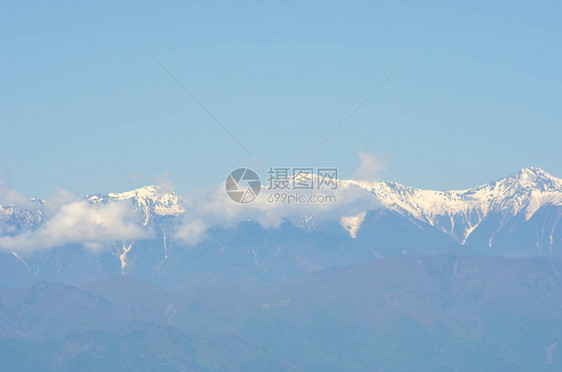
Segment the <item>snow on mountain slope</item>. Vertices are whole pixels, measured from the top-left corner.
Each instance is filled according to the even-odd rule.
[[[479,187],[463,190],[442,191],[424,190],[405,186],[392,182],[383,182],[367,183],[355,181],[340,181],[344,186],[354,184],[369,190],[380,202],[384,207],[415,218],[428,223],[453,236],[464,244],[470,235],[489,214],[496,212],[506,215],[516,216],[523,213],[525,221],[529,220],[540,208],[546,205],[562,206],[562,180],[551,175],[539,168],[532,167],[523,169],[513,175]],[[353,236],[357,234],[358,226],[354,226]]]
[[[180,197],[175,192],[168,190],[164,187],[152,185],[153,186],[147,186],[127,192],[119,193],[109,193],[108,196],[115,200],[133,199],[140,205],[145,205],[152,206],[155,213],[159,215],[178,215],[184,213],[185,211],[180,203]]]
[[[367,212],[363,212],[355,216],[342,217],[340,221],[340,223],[348,232],[352,238],[356,238],[357,234],[357,233],[363,222]]]
[[[152,185],[125,192],[119,193],[110,193],[106,195],[99,194],[86,196],[85,199],[92,203],[106,202],[110,200],[131,200],[138,209],[143,213],[144,219],[143,226],[147,226],[154,216],[179,216],[186,212],[181,203],[181,197],[174,192],[161,186]]]
[[[44,214],[40,209],[26,208],[28,209],[19,208],[12,206],[4,206],[0,205],[0,235],[9,235],[21,232],[23,230],[37,226],[44,221]],[[36,204],[38,208],[43,202],[37,199],[32,199],[32,202]]]

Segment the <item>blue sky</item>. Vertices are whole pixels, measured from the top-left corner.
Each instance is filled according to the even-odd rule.
[[[69,2],[55,6],[17,2],[1,4],[0,115],[3,142],[0,148],[0,176],[27,196],[47,197],[57,187],[80,194],[123,190],[170,180],[182,192],[222,182],[231,169],[248,165],[264,175],[267,166],[336,166],[342,178],[350,177],[359,164],[358,151],[372,152],[384,160],[386,168],[381,178],[424,188],[446,189],[476,186],[534,164],[557,176],[562,176],[561,146],[562,80],[562,8],[556,3],[483,2],[479,4],[411,3],[290,2],[283,4],[268,2],[247,2],[242,5],[212,2],[187,3],[99,2],[91,6]],[[260,161],[254,162],[153,62],[147,50],[159,59],[240,141]],[[415,56],[308,162],[303,162],[313,149],[413,51]]]

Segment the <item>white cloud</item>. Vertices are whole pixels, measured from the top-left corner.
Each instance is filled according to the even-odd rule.
[[[385,170],[385,166],[380,156],[375,155],[369,152],[365,152],[359,151],[358,155],[360,159],[360,165],[354,174],[353,177],[355,180],[367,182],[375,182],[379,180],[380,172]]]
[[[24,231],[14,236],[0,236],[0,248],[7,250],[35,250],[75,243],[83,244],[90,247],[99,247],[116,240],[133,240],[143,238],[148,236],[147,232],[137,223],[138,217],[127,201],[116,201],[105,204],[92,204],[84,200],[62,203],[56,211],[52,211],[52,216],[36,229]]]
[[[196,219],[194,220],[187,220],[182,224],[181,224],[176,232],[175,237],[190,245],[195,245],[197,244],[206,237],[206,232],[208,227],[202,220]]]
[[[320,221],[337,220],[344,216],[353,216],[379,207],[378,201],[367,190],[360,187],[357,183],[344,181],[339,184],[336,190],[300,190],[296,193],[307,200],[313,195],[325,198],[335,198],[330,202],[291,202],[271,202],[270,198],[283,191],[262,189],[257,199],[247,204],[236,203],[227,196],[224,184],[208,190],[198,197],[187,201],[184,207],[188,212],[184,217],[174,237],[188,244],[196,244],[204,239],[208,228],[216,226],[231,228],[242,221],[251,220],[257,222],[265,228],[277,228],[283,221],[289,221],[298,225],[308,216],[313,216]],[[295,191],[285,191],[289,194],[295,195]]]

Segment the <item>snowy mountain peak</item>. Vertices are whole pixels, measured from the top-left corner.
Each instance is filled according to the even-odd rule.
[[[142,214],[144,219],[143,226],[147,226],[154,216],[178,216],[186,212],[182,205],[181,197],[166,187],[155,185],[150,185],[129,191],[118,193],[110,193],[106,195],[102,194],[92,195],[87,195],[85,199],[94,204],[99,203],[103,203],[111,201],[122,201],[127,200],[131,201]]]
[[[156,185],[149,185],[132,190],[120,193],[109,193],[108,196],[115,200],[119,200],[137,198],[146,198],[157,199],[168,194],[176,195],[173,191],[167,190],[166,188]]]
[[[106,196],[114,200],[131,200],[144,210],[148,222],[148,217],[151,213],[162,216],[177,216],[186,212],[182,205],[180,197],[177,194],[166,187],[154,185],[149,185],[133,190],[121,193],[111,193]]]
[[[562,191],[562,179],[553,176],[540,168],[534,167],[528,167],[530,168],[525,168],[514,174],[498,181],[495,183],[502,183],[511,187],[530,188],[536,188],[542,191]]]
[[[528,167],[522,169],[516,173],[514,174],[518,175],[522,175],[538,177],[546,177],[553,178],[553,176],[547,173],[547,172],[542,169],[538,167]]]

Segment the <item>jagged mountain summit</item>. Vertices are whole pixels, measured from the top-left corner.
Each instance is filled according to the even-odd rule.
[[[369,190],[385,208],[436,227],[466,245],[470,237],[479,227],[487,224],[489,218],[500,218],[494,225],[487,243],[491,247],[496,234],[514,218],[523,223],[528,222],[541,208],[554,208],[562,206],[562,180],[551,175],[539,168],[531,167],[522,170],[508,177],[474,188],[463,190],[442,191],[424,190],[405,186],[392,182],[365,183],[353,181],[341,181],[345,183],[356,184]],[[548,233],[548,241],[554,243],[554,232],[560,218],[560,210],[552,217],[556,217],[549,228],[540,234]],[[357,234],[358,226],[354,225],[355,230],[353,234]]]
[[[142,213],[144,218],[143,225],[147,226],[151,218],[159,216],[179,216],[186,212],[180,196],[168,188],[155,185],[150,185],[126,192],[118,193],[110,193],[106,195],[100,194],[92,195],[88,195],[84,198],[93,204],[100,203],[106,203],[110,201],[125,200],[130,200]]]

